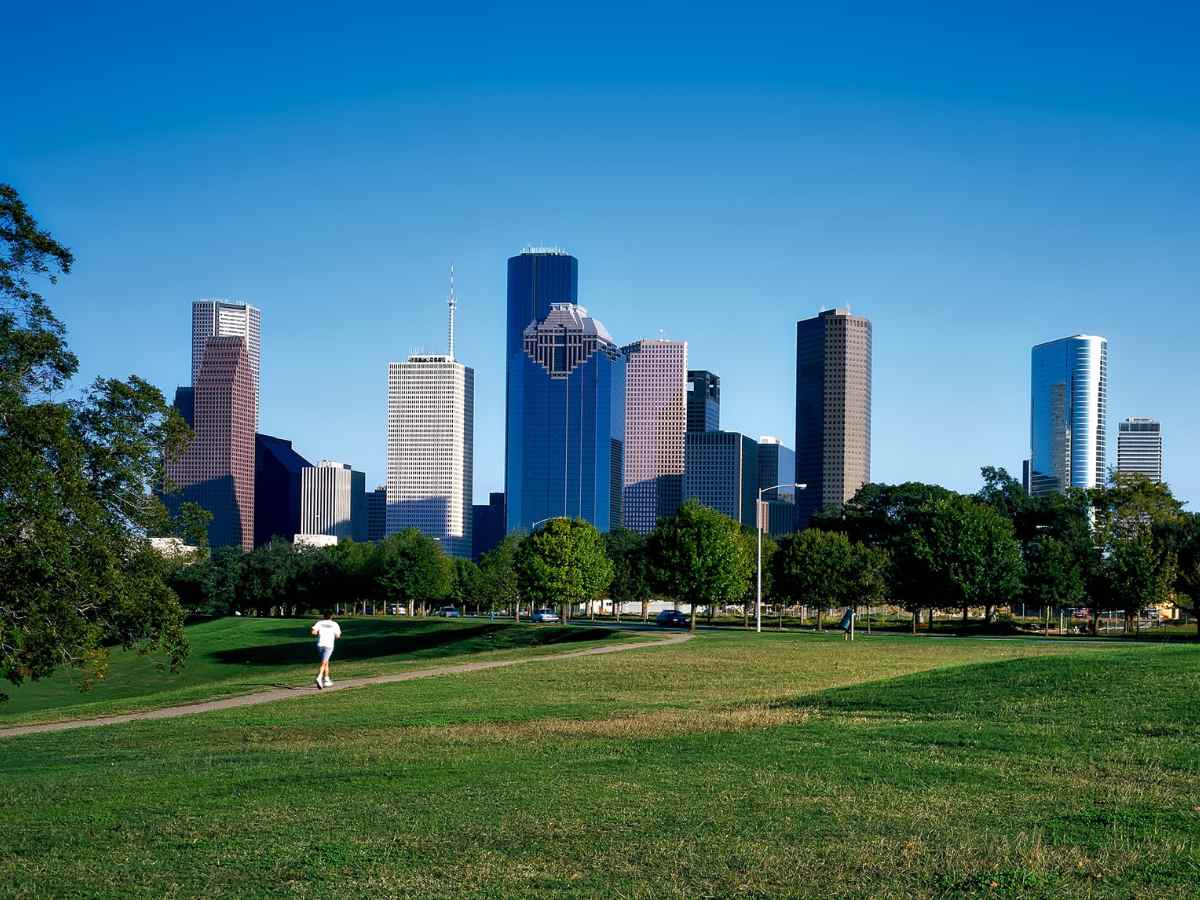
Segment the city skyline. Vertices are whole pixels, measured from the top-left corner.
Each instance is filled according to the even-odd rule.
[[[1200,310],[1195,302],[1200,79],[1190,76],[1194,14],[1083,30],[1067,10],[1039,11],[1035,41],[967,8],[865,30],[851,12],[775,10],[769,30],[755,17],[684,16],[684,41],[655,39],[682,27],[677,18],[651,9],[637,30],[588,19],[572,41],[545,40],[548,23],[524,8],[485,22],[471,19],[439,32],[438,20],[392,15],[330,35],[314,15],[242,21],[231,31],[218,14],[186,23],[114,11],[114,40],[99,47],[82,20],[14,12],[13,28],[54,36],[14,47],[15,92],[0,167],[78,260],[72,274],[45,292],[82,364],[70,395],[98,377],[137,373],[166,391],[187,383],[187,322],[178,307],[200,297],[232,297],[264,310],[261,432],[286,436],[307,458],[347,458],[378,483],[385,474],[381,365],[442,343],[443,318],[425,302],[441,295],[451,260],[464,316],[455,349],[478,370],[476,496],[502,488],[504,442],[504,261],[527,243],[560,243],[582,259],[588,304],[622,342],[659,337],[688,341],[690,364],[722,376],[722,427],[749,434],[794,435],[790,323],[842,305],[869,313],[875,328],[872,478],[881,481],[923,480],[974,491],[980,465],[1002,465],[1016,476],[1028,451],[1028,348],[1068,333],[1105,334],[1111,344],[1110,417],[1154,416],[1171,439],[1163,476],[1183,498],[1200,498],[1200,475],[1185,468],[1200,452],[1190,361]],[[449,71],[437,65],[450,37],[465,57]],[[571,29],[580,12],[558,12],[554,28]],[[317,57],[291,52],[311,41],[323,51]],[[338,78],[310,61],[337,60]],[[900,49],[928,47],[919,60]]]

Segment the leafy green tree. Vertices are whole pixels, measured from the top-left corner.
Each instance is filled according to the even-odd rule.
[[[1011,523],[999,513],[971,498],[956,495],[935,501],[927,525],[925,539],[928,550],[927,564],[931,575],[931,591],[942,608],[961,608],[965,624],[970,606],[985,606],[989,622],[995,605],[1010,603],[1022,586],[1023,564],[1020,546],[1015,537]]]
[[[293,545],[280,538],[276,538],[269,544],[261,546],[242,556],[239,567],[237,584],[235,590],[235,604],[242,612],[253,612],[260,616],[269,616],[276,608],[283,614],[287,614],[291,605],[296,555]]]
[[[1144,476],[1116,473],[1107,486],[1090,491],[1095,520],[1094,535],[1102,556],[1100,587],[1091,598],[1093,614],[1093,633],[1097,630],[1099,612],[1102,607],[1125,611],[1127,627],[1141,609],[1170,600],[1172,588],[1176,581],[1176,554],[1170,534],[1183,520],[1182,505],[1172,495],[1168,485],[1151,481]]]
[[[693,500],[685,501],[675,516],[662,520],[650,537],[648,546],[653,583],[664,593],[689,604],[691,611],[690,629],[695,632],[697,606],[745,596],[748,577],[739,523]]]
[[[890,561],[887,551],[857,543],[853,545],[854,557],[851,590],[852,606],[873,606],[883,601],[887,594],[887,585],[886,576]]]
[[[1181,609],[1189,610],[1196,619],[1197,631],[1197,638],[1200,639],[1200,513],[1184,513],[1171,528],[1173,539],[1173,549],[1176,560],[1175,603]]]
[[[817,609],[817,629],[822,630],[824,613],[833,608],[851,605],[856,585],[858,555],[853,544],[845,534],[811,528],[782,540],[775,558],[775,582],[777,594],[796,603],[802,603]]]
[[[613,567],[605,553],[603,539],[591,524],[582,519],[563,518],[552,519],[522,542],[516,560],[516,567],[521,593],[535,603],[548,607],[561,606],[563,622],[568,621],[573,605],[596,599],[608,588],[613,577]]]
[[[617,621],[620,622],[622,607],[625,603],[641,603],[643,621],[647,616],[648,605],[653,592],[647,553],[647,537],[630,529],[620,528],[611,531],[604,535],[605,552],[613,566],[613,575],[609,590],[610,597],[613,602]]]
[[[187,427],[154,387],[134,376],[127,381],[98,379],[78,402],[63,403],[52,398],[77,371],[77,359],[66,347],[63,326],[30,281],[42,277],[51,283],[71,270],[73,255],[38,225],[13,187],[0,183],[0,584],[0,674],[15,684],[45,676],[64,666],[82,671],[85,685],[103,673],[111,646],[163,652],[172,666],[180,665],[188,652],[182,629],[183,611],[168,581],[171,565],[149,546],[149,535],[176,533],[181,525],[170,516],[151,488],[166,485],[166,460],[187,442]]]
[[[1029,542],[1025,549],[1026,569],[1024,595],[1030,605],[1041,608],[1050,608],[1058,606],[1074,607],[1083,603],[1086,597],[1087,585],[1084,568],[1079,556],[1068,543],[1058,538],[1048,535]]]
[[[975,496],[982,503],[998,513],[1015,525],[1017,521],[1029,506],[1031,499],[1020,482],[1011,476],[1005,468],[986,466],[981,468],[981,474],[984,484]]]
[[[419,603],[423,614],[427,613],[429,604],[446,599],[453,588],[453,563],[443,550],[438,542],[415,529],[406,529],[379,542],[379,582],[389,601],[399,601],[408,605],[414,614]]]
[[[508,535],[494,548],[483,556],[480,562],[480,591],[488,610],[500,608],[512,608],[514,621],[519,622],[521,597],[516,565],[517,555],[524,538],[522,534],[514,533]]]
[[[465,611],[468,603],[475,603],[478,611],[481,596],[480,587],[481,576],[479,566],[471,560],[457,557],[453,559],[453,583],[450,596]]]

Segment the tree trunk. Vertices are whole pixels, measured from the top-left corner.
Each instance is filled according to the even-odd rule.
[[[1098,636],[1099,622],[1099,611],[1098,607],[1093,607],[1090,626],[1091,636]]]
[[[621,615],[623,603],[618,601],[613,600],[613,604],[616,624],[620,624],[621,620]]]
[[[715,605],[716,604],[710,603],[707,608],[707,624],[711,626],[712,625]]]
[[[962,625],[964,629],[968,625],[969,611],[968,607],[964,605],[962,609]]]
[[[513,606],[514,616],[514,622],[519,624],[520,608],[519,598],[518,600],[514,600]]]
[[[778,626],[778,630],[782,631],[783,627],[783,622],[785,606],[782,602],[779,605]]]
[[[933,630],[933,618],[934,618],[933,614],[934,610],[931,606],[928,610],[928,619],[927,630],[931,633]]]
[[[641,606],[642,607],[641,614],[641,619],[644,624],[648,619],[649,599],[643,599]]]
[[[693,601],[690,605],[690,621],[689,632],[694,633],[696,629],[697,613],[697,604]]]
[[[819,606],[817,607],[816,628],[819,633],[823,630],[823,607]]]
[[[985,606],[985,625],[991,625],[994,620],[996,606],[994,604]]]
[[[744,628],[747,629],[749,628],[750,607],[750,602],[746,602],[743,606],[744,612]]]
[[[911,614],[912,618],[911,627],[912,631],[912,635],[916,636],[918,627],[919,613],[919,609],[914,609]]]

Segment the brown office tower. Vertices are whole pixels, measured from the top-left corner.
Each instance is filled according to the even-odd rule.
[[[847,308],[822,311],[817,317],[797,322],[795,481],[806,484],[808,489],[796,492],[798,527],[806,527],[812,514],[829,505],[840,505],[852,497],[862,485],[870,481],[871,389],[871,323],[867,318],[851,315]]]
[[[186,451],[170,468],[171,477],[180,490],[171,496],[172,505],[190,501],[213,513],[209,528],[210,546],[239,545],[247,552],[253,548],[254,527],[256,394],[254,376],[244,337],[215,336],[208,339],[194,383],[194,436]]]

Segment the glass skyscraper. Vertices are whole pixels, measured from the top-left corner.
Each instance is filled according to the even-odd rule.
[[[578,261],[561,250],[530,248],[508,261],[508,310],[506,416],[506,530],[529,529],[543,519],[559,516],[582,517],[603,532],[620,525],[623,470],[625,398],[625,356],[599,321],[577,304]]]
[[[1029,468],[1029,492],[1036,496],[1064,490],[1069,487],[1088,488],[1104,485],[1106,470],[1106,450],[1108,350],[1106,339],[1098,336],[1077,335],[1034,346],[1032,352],[1031,403],[1031,454]]]

